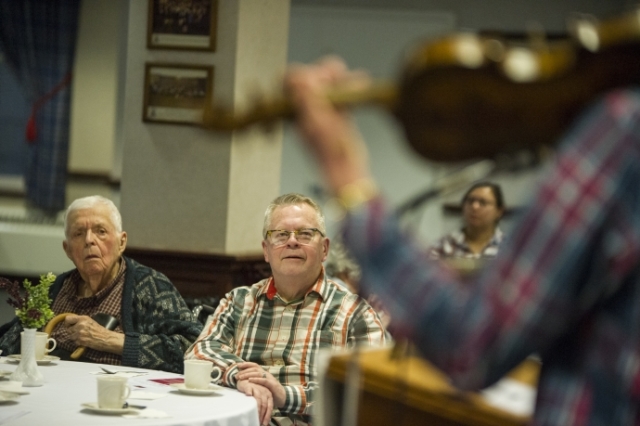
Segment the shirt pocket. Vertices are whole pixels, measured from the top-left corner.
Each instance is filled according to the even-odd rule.
[[[326,348],[339,347],[343,346],[339,338],[339,334],[334,332],[330,330],[318,330],[310,333],[310,337],[308,340],[308,349],[316,350]]]
[[[339,344],[339,334],[332,331],[324,330],[320,331],[314,331],[307,333],[303,336],[297,336],[297,337],[287,358],[291,364],[301,365],[304,364],[310,365],[312,363],[312,359],[317,356],[318,350],[343,346],[344,345]]]

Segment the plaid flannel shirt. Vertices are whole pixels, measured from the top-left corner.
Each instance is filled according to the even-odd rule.
[[[543,361],[533,422],[537,425],[640,425],[640,88],[611,92],[586,112],[560,144],[555,161],[550,165],[531,204],[501,249],[493,264],[474,279],[473,285],[461,285],[459,276],[436,260],[428,260],[426,252],[401,232],[393,215],[379,198],[352,212],[344,224],[344,241],[363,269],[361,286],[383,298],[391,313],[393,328],[410,337],[424,355],[452,377],[460,388],[477,389],[490,385],[534,352],[538,352]]]
[[[324,348],[348,348],[356,346],[379,346],[385,344],[385,331],[377,314],[362,298],[344,289],[334,282],[325,278],[324,268],[319,278],[302,300],[287,303],[277,295],[272,278],[263,280],[249,287],[239,287],[227,294],[195,343],[186,354],[186,359],[207,359],[215,364],[213,376],[219,375],[218,383],[231,387],[236,387],[237,364],[245,361],[257,363],[279,380],[286,392],[286,404],[272,415],[282,424],[305,424],[310,421],[315,392],[317,388],[317,351]]]

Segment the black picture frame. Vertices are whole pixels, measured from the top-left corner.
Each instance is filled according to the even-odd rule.
[[[218,5],[216,0],[148,0],[147,49],[174,49],[207,51],[214,52],[216,48],[216,34]]]
[[[212,66],[156,63],[145,63],[145,72],[143,116],[143,122],[201,125],[203,121],[205,107],[211,104],[213,88],[213,80],[214,70]]]

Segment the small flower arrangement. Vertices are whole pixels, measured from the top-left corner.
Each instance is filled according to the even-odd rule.
[[[55,275],[51,273],[40,276],[40,280],[38,284],[34,285],[27,279],[23,280],[22,289],[18,281],[11,281],[5,278],[0,278],[0,289],[5,289],[9,294],[7,301],[9,305],[15,308],[16,315],[22,323],[23,328],[41,328],[55,315],[50,307],[51,303],[49,296],[49,289],[55,280]]]

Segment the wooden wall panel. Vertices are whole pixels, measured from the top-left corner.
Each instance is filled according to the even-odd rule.
[[[269,265],[265,262],[262,254],[251,256],[238,256],[162,251],[134,248],[127,248],[124,254],[129,257],[166,275],[185,298],[198,298],[215,297],[219,298],[235,287],[246,285],[250,285],[271,274]]]

